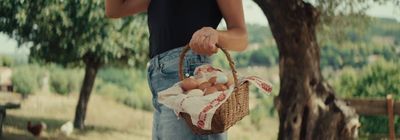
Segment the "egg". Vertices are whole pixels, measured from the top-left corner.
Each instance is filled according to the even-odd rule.
[[[212,77],[207,81],[210,83],[214,85],[216,83],[217,77],[215,76],[213,77]]]
[[[204,77],[198,77],[195,79],[199,82],[197,83],[201,83],[208,82],[208,79]]]
[[[198,89],[193,89],[191,90],[187,92],[186,92],[188,96],[203,96],[203,94],[204,94],[202,90]]]
[[[189,91],[189,90],[198,88],[199,84],[198,81],[192,78],[184,78],[186,79],[182,80],[181,85],[180,85],[184,91]]]
[[[224,91],[228,89],[228,87],[224,84],[217,84],[213,87],[216,87],[218,91]]]
[[[225,74],[221,73],[222,74],[218,74],[216,77],[216,82],[214,83],[219,84],[224,84],[228,82],[228,78]]]
[[[206,88],[204,92],[204,96],[207,95],[214,93],[218,91],[216,87],[212,86],[207,88]]]
[[[208,82],[204,82],[199,85],[199,89],[203,91],[207,88],[212,86],[212,84]]]

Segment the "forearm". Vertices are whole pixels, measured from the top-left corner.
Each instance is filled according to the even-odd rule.
[[[146,11],[149,3],[149,0],[106,0],[105,7],[106,12],[106,16],[112,18],[117,18],[127,16],[138,13],[144,11]]]
[[[218,45],[232,51],[243,51],[247,48],[248,42],[248,37],[247,32],[245,28],[238,27],[236,28],[231,28],[225,31],[218,31]]]
[[[121,9],[119,8],[122,7],[123,3],[127,0],[106,0],[105,7],[106,16],[112,18],[114,18],[119,14],[117,9]]]

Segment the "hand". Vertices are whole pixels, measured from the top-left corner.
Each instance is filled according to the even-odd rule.
[[[189,45],[194,52],[201,55],[206,55],[210,56],[213,54],[218,52],[218,47],[217,49],[216,45],[218,42],[218,31],[210,27],[204,27],[199,30],[196,31],[193,35],[190,41]]]

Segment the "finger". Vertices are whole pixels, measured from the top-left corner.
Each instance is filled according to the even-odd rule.
[[[213,45],[213,54],[217,53],[219,49],[215,46],[217,45]]]
[[[206,51],[204,47],[203,48],[203,43],[206,38],[204,35],[200,35],[197,39],[196,44],[200,53],[203,55],[207,52]]]
[[[199,33],[197,32],[196,31],[192,37],[191,42],[190,44],[193,51],[194,52],[198,54],[199,54],[199,49],[197,45],[196,46],[197,42],[197,41],[199,37]]]
[[[213,36],[209,38],[211,39],[210,40],[208,44],[209,45],[211,50],[215,53],[218,51],[217,45],[218,39],[218,37]]]
[[[195,49],[193,48],[194,46],[194,39],[196,38],[196,34],[195,32],[192,36],[192,38],[190,40],[189,44],[190,48]]]
[[[197,49],[194,45],[194,39],[192,38],[189,44],[189,46],[192,50],[193,52],[197,52]]]
[[[207,53],[207,50],[204,45],[204,41],[207,40],[206,31],[205,29],[204,31],[204,26],[203,28],[199,30],[199,36],[201,36],[201,38],[199,38],[198,43],[199,48],[203,54],[203,55]]]
[[[215,45],[212,45],[212,46],[208,48],[208,50],[207,55],[210,56],[216,53],[217,53],[218,50],[216,46],[215,48]]]
[[[210,46],[210,50],[212,53],[216,53],[218,50],[218,49],[215,44],[213,44]]]
[[[210,45],[211,45],[215,47],[216,47],[216,46],[218,42],[218,36],[212,36],[210,40]]]
[[[210,37],[209,36],[205,36],[203,41],[202,42],[202,47],[205,53],[205,54],[209,54],[210,53],[210,49],[208,45],[208,43],[210,39]]]
[[[211,38],[212,37],[208,37],[204,40],[203,45],[204,47],[207,51],[207,55],[211,55],[213,53],[212,46],[211,44],[210,46]]]

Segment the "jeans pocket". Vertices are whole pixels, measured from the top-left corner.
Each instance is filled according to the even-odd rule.
[[[186,70],[187,68],[187,73],[191,76],[193,76],[193,74],[195,70],[197,67],[205,64],[209,64],[210,62],[209,58],[204,58],[204,56],[198,56],[190,58],[189,59],[186,64],[187,64]]]
[[[160,69],[160,73],[164,75],[165,76],[177,76],[178,74],[179,63],[177,59],[176,61],[168,61],[165,63],[163,63],[161,68]]]
[[[157,91],[155,89],[153,82],[154,78],[153,74],[154,70],[154,67],[152,65],[148,64],[147,67],[147,79],[148,83],[152,96],[152,100],[153,108],[154,106],[155,110],[159,111],[160,110],[158,106],[159,106],[156,97],[157,99]]]

